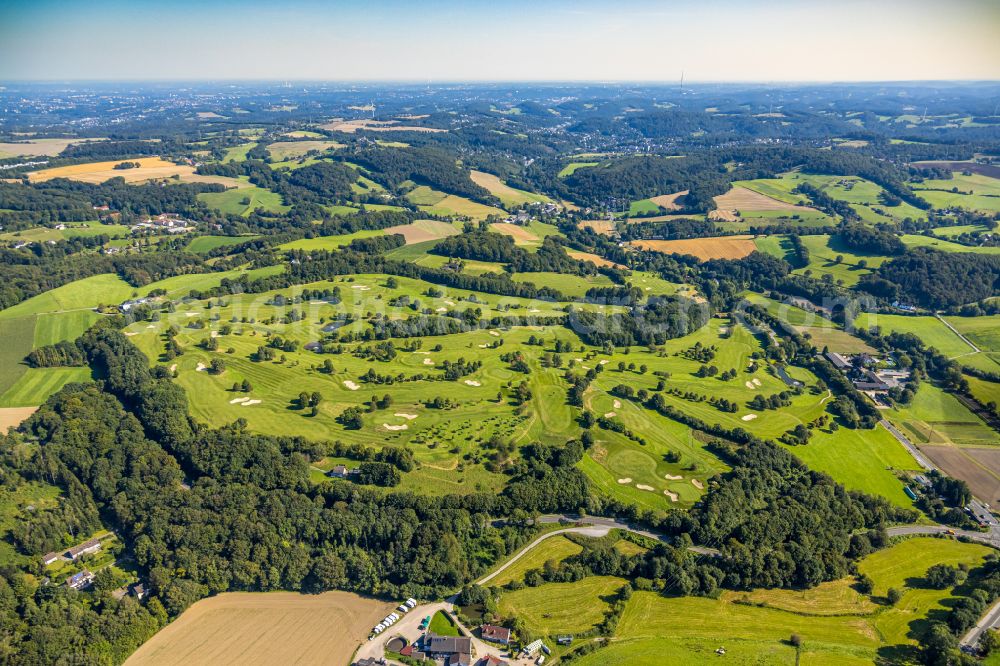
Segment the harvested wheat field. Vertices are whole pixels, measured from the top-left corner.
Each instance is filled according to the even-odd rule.
[[[540,238],[530,230],[524,227],[509,223],[500,222],[491,224],[489,230],[510,236],[514,238],[516,244],[534,244],[539,242]]]
[[[812,207],[801,206],[781,201],[744,187],[734,187],[724,194],[713,198],[719,210],[768,211],[817,212]]]
[[[176,175],[184,177],[194,175],[194,167],[175,164],[157,157],[147,157],[134,159],[97,162],[52,168],[29,173],[28,176],[31,182],[41,182],[56,178],[65,178],[95,184],[100,184],[111,178],[121,177],[131,184],[158,178],[168,178]],[[115,165],[126,161],[139,163],[141,167],[125,169],[114,169]]]
[[[249,666],[271,664],[348,664],[357,646],[365,640],[373,626],[392,609],[392,604],[360,597],[351,593],[335,591],[316,595],[283,592],[261,593],[225,593],[196,603],[141,647],[126,662],[129,666],[206,665],[238,664]]]
[[[588,261],[599,267],[605,267],[624,268],[623,266],[608,260],[598,255],[592,253],[577,251],[568,251],[567,254],[573,258],[582,261]]]
[[[738,259],[746,256],[757,250],[752,236],[747,235],[735,236],[701,238],[677,240],[644,240],[632,241],[630,245],[644,249],[670,254],[686,254],[695,256],[702,260],[721,258],[730,259]]]
[[[451,224],[434,220],[418,220],[410,224],[391,227],[385,230],[386,235],[397,234],[403,235],[407,245],[428,241],[441,239],[449,236],[458,234],[459,230]]]
[[[228,189],[232,188],[241,189],[254,187],[248,180],[241,180],[232,177],[216,175],[205,175],[192,173],[190,174],[180,174],[180,180],[185,183],[195,183],[218,184],[222,185]]]
[[[579,228],[588,228],[599,234],[610,236],[614,234],[616,230],[615,222],[607,220],[585,220],[578,223]]]
[[[650,201],[666,210],[678,210],[682,207],[676,201],[689,193],[688,189],[675,193],[650,197]]]
[[[994,504],[1000,501],[1000,448],[962,448],[947,446],[921,446],[920,448],[930,459],[950,476],[965,481],[974,495],[987,503]]]
[[[738,222],[738,217],[735,211],[717,209],[709,212],[708,219],[712,221],[734,222]]]
[[[360,130],[371,131],[402,131],[425,132],[445,132],[448,130],[443,129],[415,126],[399,125],[397,120],[385,120],[363,119],[345,121],[345,120],[338,119],[326,124],[319,126],[323,129],[348,133],[354,133]]]
[[[36,411],[39,407],[24,407],[0,408],[0,434],[6,433],[8,429],[19,425]]]

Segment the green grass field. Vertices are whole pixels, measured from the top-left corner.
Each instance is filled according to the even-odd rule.
[[[884,335],[890,332],[907,333],[912,333],[921,338],[925,345],[936,348],[939,352],[951,358],[971,353],[973,349],[936,317],[922,316],[891,315],[879,313],[860,313],[855,321],[855,326],[861,329],[870,329],[877,326]]]
[[[793,271],[800,274],[807,274],[817,279],[822,279],[826,275],[830,275],[834,281],[849,287],[857,283],[860,278],[889,258],[878,255],[864,255],[853,252],[841,244],[837,238],[826,235],[801,236],[803,243],[811,253],[809,266]],[[867,264],[864,268],[859,265],[862,260]],[[837,261],[837,256],[841,257],[841,261]]]
[[[220,193],[200,193],[196,197],[211,209],[218,210],[226,214],[249,216],[251,212],[259,208],[272,213],[281,213],[289,211],[290,207],[283,204],[281,195],[266,189],[256,186],[230,189]],[[239,176],[240,180],[249,181],[245,176]]]
[[[101,304],[116,304],[131,297],[137,290],[116,275],[112,274],[102,274],[72,282],[41,294],[4,310],[0,311],[0,319],[20,318],[28,315],[72,310],[91,309]]]
[[[643,200],[631,201],[629,208],[628,215],[632,217],[647,214],[656,214],[661,211],[661,207],[649,199],[641,199]]]
[[[569,176],[579,169],[584,168],[597,166],[599,162],[570,162],[561,169],[558,174],[558,178],[564,178]]]
[[[477,184],[487,189],[492,194],[500,199],[504,207],[511,208],[531,203],[540,203],[552,201],[548,197],[537,193],[523,190],[512,187],[495,175],[473,170],[471,174],[472,180]]]
[[[25,356],[32,351],[33,346],[35,323],[35,317],[28,316],[17,319],[0,319],[0,338],[4,343],[0,348],[0,395],[13,387],[28,368],[23,361]]]
[[[428,631],[443,636],[460,636],[459,630],[449,617],[439,611],[434,614],[428,627]]]
[[[19,377],[13,385],[0,395],[0,407],[23,407],[40,405],[50,396],[67,384],[73,382],[83,382],[91,380],[91,372],[89,368],[28,368]]]
[[[57,229],[49,227],[36,227],[19,231],[0,233],[0,241],[27,241],[40,243],[52,240],[56,241],[70,239],[76,237],[92,237],[105,234],[113,239],[127,237],[130,233],[130,227],[116,224],[103,224],[97,221],[88,222],[68,222],[65,229]]]
[[[240,236],[209,236],[199,236],[191,240],[186,248],[189,252],[200,253],[206,253],[217,248],[234,245],[260,237],[256,235]]]
[[[984,351],[995,352],[1000,352],[1000,316],[995,315],[991,316],[971,317],[946,317],[947,321],[957,330],[979,348]]]
[[[546,636],[564,633],[574,634],[588,630],[600,622],[609,608],[609,602],[621,587],[627,583],[624,579],[606,576],[592,576],[573,583],[548,583],[535,587],[528,587],[517,591],[504,593],[498,604],[499,612],[508,617],[519,617],[537,636]]]
[[[591,276],[581,276],[548,272],[533,272],[531,273],[512,273],[511,278],[515,281],[528,283],[540,287],[547,286],[557,290],[569,297],[582,297],[589,288],[596,287],[610,286],[614,285],[606,276],[599,274]]]
[[[257,145],[255,141],[228,148],[222,162],[241,162],[247,160],[247,154],[251,149]]]
[[[320,236],[312,238],[305,238],[290,242],[277,246],[280,250],[304,250],[308,251],[323,250],[332,250],[347,246],[355,239],[376,237],[385,235],[384,230],[362,230],[354,233],[335,236]]]
[[[875,581],[875,597],[881,597],[891,585],[904,593],[896,607],[886,607],[853,590],[851,578],[827,583],[809,590],[756,590],[749,592],[725,592],[717,599],[693,597],[671,598],[652,592],[636,592],[628,603],[609,646],[581,658],[578,663],[587,666],[647,665],[701,663],[718,660],[741,665],[796,664],[796,649],[788,642],[792,633],[802,637],[799,663],[828,665],[886,663],[914,663],[916,638],[925,630],[927,617],[945,610],[943,602],[953,591],[922,589],[920,580],[930,566],[937,563],[976,566],[990,550],[983,546],[933,538],[907,539],[865,558],[858,567]],[[727,651],[723,658],[714,652],[722,646]],[[546,608],[546,599],[538,598],[538,606]]]
[[[960,172],[955,172],[952,179],[946,180],[929,179],[913,185],[914,191],[921,197],[929,202],[936,208],[948,208],[957,207],[989,213],[1000,211],[1000,179],[980,174],[964,175]]]
[[[1000,436],[950,394],[927,382],[922,382],[916,395],[910,405],[886,411],[886,416],[916,444],[938,444],[976,447],[1000,445]]]
[[[547,561],[559,562],[582,551],[582,547],[563,536],[553,536],[543,541],[496,577],[489,581],[489,585],[499,587],[516,580],[523,580],[525,573],[532,569],[542,569]]]
[[[964,245],[945,240],[941,240],[927,236],[912,234],[904,234],[900,238],[905,245],[910,248],[919,247],[926,247],[944,252],[974,253],[981,254],[1000,254],[1000,247],[981,247]]]

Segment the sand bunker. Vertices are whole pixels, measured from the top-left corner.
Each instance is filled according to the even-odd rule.
[[[668,480],[682,480],[684,476],[677,475],[665,474],[665,478]]]
[[[206,370],[207,366],[206,367],[203,363],[199,362],[196,367],[196,371],[202,371]]]
[[[125,335],[129,337],[134,336],[139,334],[137,332],[127,331],[129,332],[125,332]]]
[[[188,317],[192,317],[197,316],[198,313],[196,312],[187,312],[184,314]]]
[[[396,425],[391,425],[383,423],[383,427],[391,431],[397,431],[408,430],[408,424]]]
[[[604,417],[607,418],[612,418],[616,416],[616,412],[612,411],[604,414]]]
[[[637,484],[636,487],[637,489],[647,491],[652,491],[655,489],[652,487],[647,485],[641,484]]]
[[[370,290],[370,286],[364,285],[352,285],[352,289],[360,290],[363,291]]]
[[[755,385],[749,380],[745,382],[746,389],[747,388],[753,390],[755,387]]]
[[[177,369],[177,364],[175,363],[170,366],[169,371],[172,373],[176,371]]]
[[[743,422],[744,421],[751,421],[757,418],[757,414],[748,414],[742,417]]]
[[[417,418],[418,416],[417,414],[401,413],[395,413],[394,416],[404,418],[408,420],[412,420]]]
[[[361,387],[353,381],[349,380],[344,380],[343,383],[348,389],[354,391],[358,390]]]
[[[434,361],[430,358],[426,358],[422,360],[424,365],[429,365],[433,366],[434,365]]]
[[[760,379],[755,377],[752,381],[755,386],[760,387],[761,385],[761,381]]]
[[[702,490],[704,489],[704,485],[698,480],[696,479],[692,479],[691,482],[697,489]]]
[[[148,329],[152,329],[156,328],[155,325],[151,324],[150,324],[145,327]]]
[[[608,364],[610,361],[606,359],[599,361],[599,364],[603,366],[604,365]]]
[[[624,477],[626,478],[621,478],[616,481],[620,484],[626,484],[631,483],[632,479],[629,477]]]
[[[677,502],[678,500],[678,494],[674,493],[669,490],[664,490],[663,493],[673,502]]]
[[[443,301],[446,305],[453,306],[455,305],[455,303],[451,301],[447,300]]]
[[[482,349],[485,349],[489,347],[489,345],[484,343],[485,344],[479,344],[478,347]]]
[[[622,405],[620,401],[616,399],[615,401],[614,399],[613,406],[616,410],[617,409],[621,408]]]
[[[489,331],[490,335],[497,337],[500,337],[501,334],[499,332],[495,331]]]
[[[230,403],[231,404],[240,403],[248,401],[250,399],[247,397],[238,397],[240,398],[235,398],[229,401]]]
[[[481,383],[477,381],[473,380],[465,380],[464,383],[469,386],[477,387],[481,387]]]
[[[258,399],[250,399],[252,400],[247,400],[243,402],[241,406],[248,406],[256,404],[260,404],[262,401]]]
[[[529,313],[539,313],[540,311],[539,309],[533,308],[529,310]]]

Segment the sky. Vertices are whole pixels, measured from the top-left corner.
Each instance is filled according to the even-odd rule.
[[[686,81],[813,81],[1000,80],[1000,0],[572,0],[156,0],[0,0],[0,80],[345,80],[443,82],[452,81],[676,81],[683,71]]]

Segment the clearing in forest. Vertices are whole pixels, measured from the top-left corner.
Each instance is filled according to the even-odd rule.
[[[432,220],[418,220],[410,224],[391,227],[385,230],[386,235],[399,234],[404,236],[407,245],[441,239],[449,236],[458,234],[459,230],[449,223]]]
[[[801,206],[778,200],[747,188],[737,186],[722,195],[714,197],[718,210],[758,211],[784,211],[804,213],[816,213],[815,209],[805,206]]]

